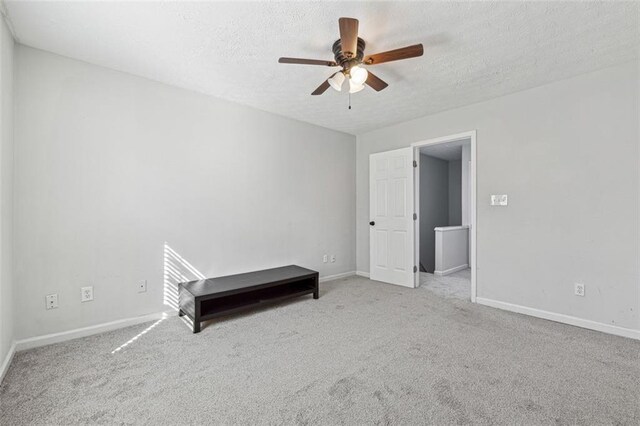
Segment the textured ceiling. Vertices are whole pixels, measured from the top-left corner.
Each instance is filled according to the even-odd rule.
[[[205,93],[318,125],[355,134],[425,115],[496,97],[637,58],[639,54],[639,3],[582,3],[538,2],[516,3],[344,2],[311,3],[291,2],[49,2],[5,1],[10,19],[20,43],[169,84]],[[341,15],[360,19],[360,36],[367,41],[367,54],[422,42],[425,46],[424,57],[375,66],[375,73],[389,83],[389,87],[378,94],[369,88],[352,96],[353,110],[347,110],[348,94],[330,89],[322,96],[309,95],[332,72],[330,67],[277,64],[279,56],[332,59],[331,45],[338,37],[338,19]]]

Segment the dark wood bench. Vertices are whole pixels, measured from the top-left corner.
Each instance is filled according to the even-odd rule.
[[[200,332],[200,322],[216,317],[230,314],[248,307],[270,302],[274,302],[301,295],[312,294],[314,299],[318,299],[319,295],[318,272],[293,265],[288,266],[229,276],[179,283],[178,291],[179,301],[179,316],[186,315],[193,320],[193,333]]]

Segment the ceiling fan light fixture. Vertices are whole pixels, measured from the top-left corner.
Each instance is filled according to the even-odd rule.
[[[327,80],[331,87],[337,91],[340,91],[345,79],[345,75],[341,72],[337,72],[337,73]]]
[[[351,68],[349,72],[351,78],[349,79],[355,83],[355,84],[360,85],[364,84],[368,77],[368,73],[366,69],[357,65]]]
[[[356,93],[364,89],[364,85],[362,84],[358,84],[351,78],[349,81],[349,87],[350,85],[349,92],[350,93]]]
[[[423,56],[424,50],[422,43],[382,52],[365,55],[366,41],[358,36],[359,20],[352,18],[342,17],[338,20],[340,36],[332,45],[334,60],[325,60],[285,57],[280,57],[277,62],[285,64],[294,64],[315,65],[329,67],[340,67],[338,72],[333,74],[322,82],[311,94],[312,96],[323,95],[331,86],[337,91],[341,91],[344,81],[349,79],[349,93],[355,93],[361,91],[365,84],[378,93],[389,85],[373,73],[369,72],[367,68],[374,65]]]

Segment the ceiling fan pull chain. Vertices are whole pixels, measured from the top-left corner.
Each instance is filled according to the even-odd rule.
[[[349,102],[348,109],[351,110],[351,93],[349,93],[348,96]]]

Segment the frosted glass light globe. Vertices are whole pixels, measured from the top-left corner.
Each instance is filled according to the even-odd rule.
[[[350,87],[349,92],[350,93],[355,93],[360,91],[364,89],[364,85],[355,83],[353,79],[350,79],[349,82]]]
[[[349,71],[351,79],[355,84],[360,85],[364,84],[368,77],[368,73],[367,70],[359,66],[354,66]]]
[[[331,87],[337,91],[341,91],[341,87],[345,79],[345,75],[341,72],[337,72],[335,75],[328,79],[328,83],[329,83]]]

